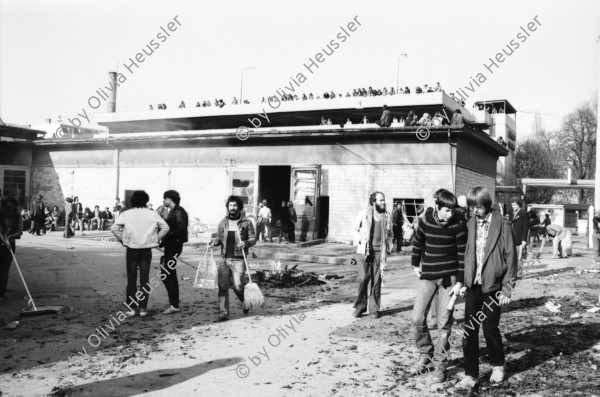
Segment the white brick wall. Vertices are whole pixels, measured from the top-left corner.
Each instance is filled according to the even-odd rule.
[[[452,189],[451,171],[450,166],[429,165],[392,165],[378,166],[381,170],[369,165],[354,166],[340,165],[327,165],[322,167],[324,176],[322,187],[322,195],[330,195],[329,231],[328,240],[346,242],[352,240],[350,229],[356,214],[367,206],[369,195],[375,191],[381,191],[385,194],[388,211],[392,211],[393,198],[411,198],[424,199],[427,206],[432,206],[433,193],[440,188]]]
[[[83,168],[39,166],[37,167],[32,167],[32,195],[40,194],[44,195],[44,203],[48,205],[57,205],[62,208],[65,198],[73,195],[79,197],[80,201],[84,206],[93,210],[94,205],[99,205],[102,207],[114,205],[116,181],[116,169],[111,167],[93,168]]]
[[[407,198],[424,199],[426,206],[433,206],[432,196],[437,189],[444,188],[452,190],[451,166],[433,165],[391,165],[379,166],[384,171],[370,165],[322,165],[321,195],[330,197],[329,228],[329,240],[347,242],[351,240],[350,227],[358,211],[367,207],[369,194],[378,190],[385,194],[389,212],[394,198]],[[224,167],[121,167],[119,198],[124,199],[124,190],[144,189],[150,196],[150,201],[156,209],[162,202],[162,196],[165,190],[172,189],[179,191],[182,197],[181,205],[189,212],[191,219],[200,218],[204,224],[215,225],[225,214],[224,200],[230,193],[230,178]],[[114,167],[83,168],[49,167],[32,167],[32,194],[44,194],[46,203],[62,205],[64,198],[73,194],[77,195],[85,206],[92,208],[95,204],[112,207],[115,197],[116,171]],[[491,193],[495,194],[495,178],[457,166],[456,177],[456,195],[466,194],[470,188],[480,185],[489,188]]]

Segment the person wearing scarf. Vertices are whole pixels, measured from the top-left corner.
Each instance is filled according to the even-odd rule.
[[[385,195],[381,192],[374,192],[369,199],[369,206],[366,211],[361,211],[354,222],[352,228],[352,232],[355,242],[358,242],[357,253],[359,268],[359,276],[358,295],[354,305],[353,317],[361,317],[368,309],[370,314],[374,319],[379,317],[381,289],[382,280],[387,258],[391,253],[393,242],[392,224],[390,215],[386,210]]]

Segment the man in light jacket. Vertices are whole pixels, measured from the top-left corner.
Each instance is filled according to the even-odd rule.
[[[354,222],[352,229],[352,234],[355,242],[358,242],[357,255],[364,259],[359,266],[359,279],[358,296],[355,302],[353,316],[360,317],[366,312],[368,302],[369,313],[374,319],[379,317],[382,276],[385,268],[387,256],[391,254],[393,242],[392,224],[390,215],[386,210],[385,195],[379,191],[370,195],[369,206],[366,211],[361,211]],[[370,281],[371,285],[370,291],[367,289]],[[371,299],[367,299],[370,294]]]
[[[131,317],[137,313],[130,306],[134,303],[139,309],[139,317],[146,317],[147,311],[148,295],[152,289],[148,283],[152,254],[151,249],[157,247],[162,240],[169,231],[169,226],[157,213],[146,208],[149,198],[148,194],[144,191],[136,191],[132,194],[131,201],[132,209],[122,212],[111,227],[111,231],[127,249],[126,254],[127,285],[126,294],[126,300],[130,309],[125,314]],[[140,273],[140,285],[141,291],[137,291],[137,274],[138,268]]]

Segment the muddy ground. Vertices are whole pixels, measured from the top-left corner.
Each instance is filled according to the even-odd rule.
[[[18,318],[20,310],[26,305],[24,289],[13,264],[6,301],[0,308],[0,389],[3,396],[241,395],[246,396],[432,396],[457,395],[452,388],[462,373],[462,355],[458,336],[452,340],[450,378],[445,384],[430,386],[427,373],[415,378],[408,375],[408,369],[417,355],[413,340],[410,321],[415,281],[407,253],[391,257],[384,281],[381,319],[351,317],[356,284],[356,269],[347,265],[298,264],[303,270],[337,274],[345,277],[327,286],[276,288],[264,283],[261,287],[268,300],[265,307],[245,317],[231,292],[231,321],[217,324],[217,292],[193,289],[194,266],[178,265],[183,312],[168,317],[159,313],[168,306],[165,288],[161,284],[150,294],[149,317],[118,321],[125,293],[124,249],[113,242],[80,237],[66,242],[57,234],[42,237],[26,235],[19,243],[17,258],[38,305],[62,305],[70,308],[56,315]],[[507,356],[508,380],[494,388],[486,380],[491,370],[486,363],[485,341],[481,336],[482,384],[470,395],[493,396],[600,396],[600,314],[585,311],[599,304],[600,273],[587,271],[599,269],[590,252],[576,249],[577,258],[552,260],[548,251],[524,269],[524,277],[516,287],[513,301],[502,314],[501,325]],[[201,244],[184,249],[183,259],[195,266],[204,252]],[[286,245],[285,251],[328,255],[328,247],[294,249]],[[464,320],[463,303],[458,303],[455,310],[458,328]],[[559,313],[552,313],[544,306],[549,301],[561,306]],[[154,254],[151,276],[158,271],[158,253]],[[14,321],[20,321],[15,330],[6,327]],[[268,266],[264,260],[252,260],[262,266]],[[347,245],[337,250],[347,254]]]

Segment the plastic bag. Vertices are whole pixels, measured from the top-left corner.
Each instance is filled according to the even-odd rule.
[[[404,223],[402,226],[403,237],[404,241],[410,242],[415,232],[414,228],[413,228],[412,224],[408,223]]]
[[[194,283],[194,288],[210,289],[214,289],[218,287],[217,281],[218,273],[217,265],[212,252],[214,251],[210,250],[210,258],[208,258],[208,248],[203,261],[201,261],[198,267]]]

